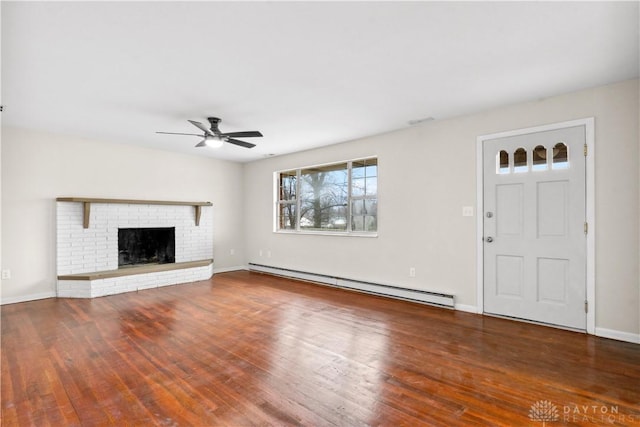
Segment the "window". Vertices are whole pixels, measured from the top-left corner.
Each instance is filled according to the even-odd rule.
[[[351,230],[361,232],[375,232],[377,229],[377,159],[365,159],[352,162],[351,177]]]
[[[537,145],[533,150],[533,165],[532,170],[547,170],[547,151],[545,147],[541,145]]]
[[[502,150],[498,153],[497,158],[497,173],[500,174],[504,174],[509,173],[509,156],[507,152],[503,150]]]
[[[549,149],[543,145],[536,145],[531,152],[531,157],[530,170],[528,160],[529,154],[525,148],[521,147],[517,148],[513,153],[513,169],[511,169],[509,161],[511,154],[504,150],[500,150],[496,155],[496,173],[501,174],[520,173],[532,171],[545,171],[549,169],[549,162],[551,165],[551,169],[558,170],[566,169],[570,168],[569,161],[568,145],[561,141],[552,146],[554,147]]]
[[[278,229],[296,229],[296,213],[297,175],[295,171],[281,173],[279,177],[279,196],[280,210]]]
[[[518,173],[519,172],[528,172],[527,159],[527,152],[524,148],[520,147],[514,153],[514,172]]]
[[[336,164],[332,165],[302,169],[300,175],[300,217],[299,221],[300,229],[315,231],[343,231],[347,230],[348,202],[348,169],[347,164]]]
[[[375,233],[377,229],[377,158],[369,158],[351,161],[303,168],[276,173],[277,191],[276,227],[277,231],[354,233]]]
[[[562,142],[558,142],[553,149],[553,154],[552,165],[553,169],[566,169],[569,167],[568,158],[568,149],[567,145]]]

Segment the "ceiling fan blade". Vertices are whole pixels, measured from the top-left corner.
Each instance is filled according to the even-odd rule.
[[[194,147],[205,147],[206,145],[206,140],[203,140]]]
[[[255,144],[250,143],[234,139],[230,138],[226,140],[226,142],[243,147],[247,148],[251,148],[255,147]]]
[[[200,129],[206,133],[204,134],[214,135],[206,126],[199,122],[194,121],[192,120],[188,120],[189,122]]]
[[[238,137],[262,137],[263,135],[258,131],[243,131],[241,132],[236,132],[224,133],[221,135],[226,136],[233,138]]]
[[[179,135],[185,135],[196,136],[203,137],[203,135],[197,134],[183,133],[165,132],[155,132],[158,134],[162,134]]]

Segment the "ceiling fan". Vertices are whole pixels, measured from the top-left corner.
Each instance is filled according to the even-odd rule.
[[[209,129],[201,123],[193,120],[187,120],[192,124],[204,132],[204,134],[178,133],[170,132],[155,132],[159,134],[185,135],[196,136],[203,138],[205,138],[194,147],[201,147],[208,146],[214,148],[221,147],[225,142],[247,148],[251,148],[255,147],[255,144],[250,143],[236,139],[235,138],[240,137],[244,138],[249,137],[262,137],[263,135],[258,131],[247,131],[223,133],[219,130],[218,125],[221,121],[221,118],[209,117],[207,119],[211,125]]]

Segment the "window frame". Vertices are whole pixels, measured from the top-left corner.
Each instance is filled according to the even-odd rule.
[[[370,200],[374,199],[379,202],[378,186],[379,180],[379,163],[378,156],[373,155],[341,161],[318,164],[300,167],[293,169],[286,169],[275,171],[273,175],[274,200],[273,225],[273,233],[290,234],[317,235],[364,237],[378,237],[378,220],[379,217],[376,211],[376,231],[356,231],[352,230],[352,219],[353,201],[358,200]],[[302,229],[300,225],[302,201],[301,192],[302,182],[301,184],[302,170],[335,166],[345,164],[347,171],[347,209],[346,220],[347,222],[345,230],[332,230],[328,229],[318,230],[314,230]],[[352,168],[354,162],[368,161],[369,160],[376,160],[376,193],[375,197],[366,195],[356,197],[352,195]],[[280,200],[280,194],[281,174],[295,172],[296,179],[295,200]],[[281,206],[289,205],[295,204],[295,228],[290,229],[280,228],[281,215],[280,217]]]

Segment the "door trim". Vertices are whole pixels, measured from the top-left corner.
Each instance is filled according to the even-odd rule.
[[[595,121],[593,117],[568,121],[514,130],[478,136],[476,146],[476,180],[477,184],[476,193],[476,253],[477,287],[476,291],[477,311],[481,315],[484,311],[484,246],[483,242],[484,230],[484,217],[483,196],[484,184],[483,155],[483,145],[486,140],[523,135],[527,134],[579,126],[584,126],[586,142],[588,149],[586,160],[586,175],[585,179],[586,191],[586,210],[585,215],[588,226],[588,231],[586,240],[586,295],[588,303],[588,310],[586,318],[587,334],[595,334],[595,312],[596,308],[595,291],[595,235],[596,231],[595,212],[595,181],[594,172],[595,136]]]

